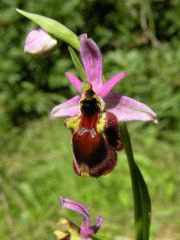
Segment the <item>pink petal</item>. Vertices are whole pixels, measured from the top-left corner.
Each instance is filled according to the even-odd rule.
[[[107,82],[97,91],[98,95],[99,95],[103,98],[107,96],[111,91],[123,78],[127,76],[127,72],[120,72],[115,75]]]
[[[78,95],[66,101],[65,102],[54,107],[51,112],[50,115],[52,118],[61,117],[71,117],[76,115],[80,113],[79,100],[80,102],[80,95],[79,97]]]
[[[97,45],[92,39],[88,38],[87,39],[87,34],[82,34],[80,37],[80,52],[82,61],[86,71],[88,81],[92,84],[93,88],[95,91],[103,85],[102,80],[102,56],[100,50]]]
[[[66,72],[65,74],[68,79],[74,87],[77,91],[78,90],[79,93],[81,88],[82,83],[74,74],[70,72]]]
[[[99,229],[103,222],[103,218],[100,216],[99,215],[96,219],[96,223],[93,227],[92,225],[92,228],[94,231],[96,233],[98,229]]]
[[[96,219],[96,224],[92,226],[86,225],[87,224],[82,224],[80,228],[80,235],[83,237],[87,237],[91,235],[96,233],[99,229],[103,222],[103,218],[100,216],[99,215]]]
[[[60,199],[62,207],[65,208],[72,210],[83,215],[85,221],[84,221],[86,225],[89,225],[90,219],[89,214],[89,210],[83,205],[79,202],[75,201],[71,199],[61,197]]]
[[[155,112],[151,110],[148,106],[140,102],[126,96],[121,95],[116,93],[111,93],[104,99],[106,103],[106,107],[107,111],[114,113],[117,118],[119,122],[134,121],[138,120],[143,121],[152,121],[156,123],[158,122],[157,117]]]

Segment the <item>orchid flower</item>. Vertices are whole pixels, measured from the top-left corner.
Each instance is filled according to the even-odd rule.
[[[57,40],[50,35],[45,31],[41,29],[37,29],[32,31],[27,35],[25,42],[24,48],[24,52],[28,53],[35,56],[42,58],[48,56],[51,52],[55,50],[58,44]]]
[[[103,221],[101,216],[97,217],[96,222],[96,224],[92,226],[90,224],[90,220],[89,209],[85,207],[80,203],[76,201],[66,198],[61,197],[60,200],[62,207],[65,208],[69,209],[81,214],[83,217],[83,221],[80,227],[77,226],[69,220],[64,218],[60,220],[60,225],[62,225],[65,227],[65,231],[58,231],[60,230],[55,231],[55,235],[56,235],[58,240],[74,239],[78,240],[91,240],[93,239],[92,235],[96,233],[99,229]]]
[[[100,50],[96,44],[91,38],[87,38],[87,34],[82,34],[80,37],[80,54],[85,70],[87,81],[85,84],[72,73],[67,71],[66,75],[70,82],[78,92],[78,95],[56,106],[52,109],[51,116],[52,118],[63,117],[68,117],[65,121],[66,127],[70,129],[73,135],[72,142],[74,157],[73,163],[75,171],[78,175],[88,175],[94,177],[98,177],[110,173],[116,165],[117,161],[117,156],[116,151],[124,149],[119,130],[119,122],[136,121],[136,120],[145,121],[152,121],[157,123],[156,113],[143,103],[118,93],[112,93],[112,89],[125,77],[127,76],[127,72],[120,72],[113,76],[110,80],[103,84],[102,57]]]

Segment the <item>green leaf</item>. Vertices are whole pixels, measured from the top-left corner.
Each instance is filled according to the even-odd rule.
[[[138,180],[140,196],[141,201],[142,215],[142,223],[143,239],[149,239],[149,233],[151,221],[151,204],[150,197],[148,191],[147,186],[142,175],[142,174],[139,169],[136,163],[135,162],[136,175]]]
[[[61,40],[72,46],[74,48],[79,51],[80,45],[78,36],[69,29],[62,24],[57,21],[53,19],[36,14],[27,12],[19,9],[16,9],[19,13],[36,23],[43,29],[49,33],[56,38]]]
[[[99,237],[100,236],[97,237],[93,235],[92,238],[94,240],[111,240],[103,236]]]
[[[76,69],[80,76],[81,80],[83,80],[85,82],[87,81],[85,71],[77,55],[73,49],[69,46],[68,49],[70,53],[71,57]]]
[[[147,187],[143,177],[134,159],[131,143],[127,128],[125,123],[121,124],[121,131],[123,142],[124,144],[127,157],[130,171],[132,186],[133,195],[134,203],[134,210],[135,232],[135,239],[138,240],[148,240],[149,238],[150,223],[151,215],[151,204],[149,195]]]

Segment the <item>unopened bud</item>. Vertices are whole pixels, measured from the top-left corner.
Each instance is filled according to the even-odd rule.
[[[50,35],[48,33],[41,29],[37,29],[32,31],[27,35],[24,48],[24,52],[31,54],[35,56],[40,57],[42,58],[47,56],[56,48],[58,44],[57,40]]]

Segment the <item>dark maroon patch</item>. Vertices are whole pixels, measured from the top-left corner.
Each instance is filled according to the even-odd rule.
[[[123,149],[123,144],[121,139],[119,125],[118,121],[116,117],[113,113],[109,112],[106,112],[106,124],[105,126],[104,133],[109,144],[111,146],[117,151],[119,151]]]
[[[90,132],[87,132],[80,136],[77,132],[74,134],[73,135],[73,148],[74,156],[76,159],[77,163],[80,167],[81,171],[89,169],[88,170],[89,173],[89,170],[98,164],[102,164],[101,163],[107,154],[107,145],[105,140],[102,134],[97,133],[96,131],[95,136],[96,137],[92,137]],[[88,167],[87,168],[87,169],[84,168]]]
[[[111,112],[106,112],[106,123],[105,128],[103,134],[97,132],[96,127],[98,120],[101,115],[97,113],[91,116],[86,114],[82,114],[81,119],[80,129],[73,134],[73,139],[72,141],[73,145],[74,159],[74,169],[79,176],[83,172],[87,173],[93,177],[98,177],[102,175],[105,175],[109,173],[113,170],[117,163],[117,156],[116,151],[122,150],[123,146],[122,142],[120,138],[119,128],[117,119],[114,114],[110,113]]]

